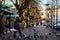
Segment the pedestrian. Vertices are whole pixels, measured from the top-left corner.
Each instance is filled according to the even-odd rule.
[[[25,35],[25,36],[24,40],[31,40],[30,35]]]
[[[15,27],[14,26],[14,20],[12,18],[10,22],[11,28]]]
[[[51,35],[51,33],[48,34]]]
[[[43,40],[43,35],[40,35],[41,40]]]
[[[21,31],[17,21],[15,21],[15,23],[14,27],[17,31],[18,30],[20,37],[21,35]]]
[[[45,38],[47,38],[47,35],[45,35]]]
[[[47,38],[47,33],[45,33],[45,38]]]
[[[39,38],[39,37],[38,33],[35,33],[34,36],[35,40],[38,40]]]

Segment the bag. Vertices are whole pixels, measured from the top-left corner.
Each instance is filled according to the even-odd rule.
[[[21,28],[24,28],[24,23],[19,23],[19,27]]]

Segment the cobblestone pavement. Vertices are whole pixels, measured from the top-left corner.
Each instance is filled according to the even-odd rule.
[[[47,28],[44,26],[39,25],[39,26],[32,28],[31,30],[31,27],[29,31],[29,29],[25,29],[21,32],[27,35],[29,35],[33,38],[31,39],[34,40],[34,33],[33,29],[35,29],[39,37],[38,36],[37,40],[60,40],[60,37],[56,37],[54,33],[52,33],[52,30],[48,28]],[[40,35],[43,35],[43,39],[41,39]],[[44,36],[47,35],[47,38]],[[51,35],[48,34],[51,33]]]
[[[60,37],[56,37],[55,34],[52,33],[52,30],[50,30],[49,28],[46,28],[45,26],[41,26],[41,25],[39,25],[35,27],[26,28],[27,29],[21,30],[22,35],[24,34],[26,38],[26,36],[29,36],[31,39],[30,40],[60,40]],[[15,39],[13,35],[15,33],[11,32],[1,36],[0,36],[0,40],[25,40],[25,39],[23,39],[24,37],[22,39],[19,39],[18,38],[16,39],[16,38]],[[34,35],[37,35],[37,37],[34,36]],[[48,34],[51,33],[51,35]],[[45,37],[47,35],[47,38]],[[18,33],[17,33],[18,34]],[[26,40],[27,40],[27,39]]]

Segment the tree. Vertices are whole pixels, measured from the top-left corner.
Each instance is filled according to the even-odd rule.
[[[25,10],[29,5],[29,0],[19,0],[15,0],[15,4],[13,0],[10,1],[13,3],[17,10],[19,14],[20,19],[21,18],[23,17],[21,17],[24,11],[22,10]],[[17,27],[17,28],[19,32],[21,37],[21,32],[19,28],[20,27]],[[21,1],[21,4],[18,4],[18,1],[20,2]]]
[[[18,11],[20,16],[22,15],[24,9],[26,9],[28,7],[29,3],[30,0],[16,0],[14,4],[14,1],[12,0],[11,1],[15,6]],[[21,1],[22,2],[21,5],[18,5],[18,1]]]
[[[14,4],[17,10],[18,10],[19,16],[21,18],[22,14],[25,12],[25,10],[27,11],[27,14],[25,13],[25,14],[28,17],[29,14],[31,13],[32,15],[34,15],[34,13],[37,13],[38,14],[39,12],[38,12],[37,3],[36,0],[15,0],[15,4],[13,0],[10,1]],[[28,28],[28,19],[26,19],[26,23]],[[20,4],[18,4],[18,1],[20,2]],[[31,11],[31,10],[33,10]],[[34,11],[34,10],[36,10]],[[35,11],[37,11],[35,12]],[[33,17],[35,17],[33,16]]]

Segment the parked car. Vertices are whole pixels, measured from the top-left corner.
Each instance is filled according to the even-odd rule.
[[[60,36],[60,22],[56,22],[58,23],[53,23],[53,30],[56,36]]]
[[[60,30],[60,22],[55,23],[53,24],[53,28],[57,30]]]

